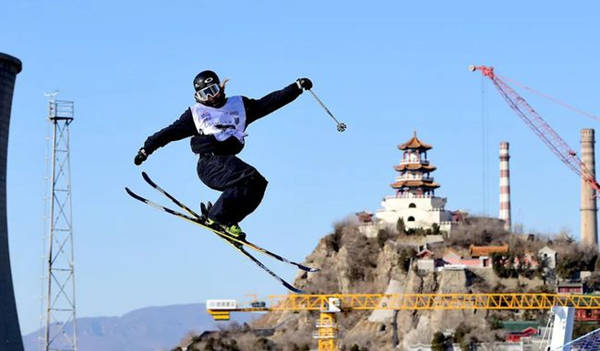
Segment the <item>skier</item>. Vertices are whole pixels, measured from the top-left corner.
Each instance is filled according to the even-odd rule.
[[[206,225],[243,240],[246,235],[239,226],[239,222],[256,209],[262,200],[268,181],[253,167],[236,156],[245,146],[245,131],[248,125],[293,101],[305,90],[312,89],[312,82],[307,78],[302,78],[282,89],[271,93],[258,100],[248,98],[244,96],[225,97],[225,80],[221,83],[215,71],[206,70],[195,76],[193,83],[195,91],[194,97],[197,103],[187,109],[175,122],[147,138],[134,159],[135,165],[140,165],[154,151],[170,142],[190,137],[192,151],[198,155],[197,172],[200,179],[207,186],[222,193],[214,205],[200,205]]]

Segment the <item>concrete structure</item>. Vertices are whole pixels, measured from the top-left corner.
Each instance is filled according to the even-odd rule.
[[[511,213],[510,190],[510,182],[509,161],[510,157],[509,152],[509,143],[504,141],[500,143],[499,151],[500,163],[500,176],[499,181],[500,185],[499,200],[499,218],[504,221],[504,229],[509,230],[511,229]]]
[[[390,186],[396,190],[396,195],[385,197],[381,204],[383,208],[374,215],[383,222],[393,226],[402,218],[406,229],[413,229],[420,228],[427,229],[432,228],[434,224],[438,225],[441,231],[450,232],[452,223],[452,213],[445,210],[446,198],[435,197],[435,191],[440,185],[435,182],[431,174],[437,168],[432,166],[427,158],[427,151],[433,147],[419,140],[415,132],[414,136],[407,142],[398,146],[403,153],[400,165],[394,167],[399,174],[395,182]]]
[[[433,252],[426,248],[421,249],[416,255],[417,259],[417,268],[422,271],[434,271],[435,267],[435,261]]]
[[[417,269],[421,271],[432,272],[436,268],[435,265],[435,260],[431,258],[425,258],[421,259],[417,259]]]
[[[565,307],[555,306],[551,308],[554,315],[554,319],[550,347],[551,350],[563,350],[563,346],[571,341],[574,322],[574,315],[575,309],[572,307]],[[570,350],[570,348],[564,348],[564,350]]]
[[[366,211],[362,211],[355,214],[358,222],[358,226],[359,232],[366,236],[366,237],[373,238],[377,237],[378,232],[380,228],[375,223],[373,220],[373,214]]]
[[[375,223],[359,223],[358,228],[359,232],[369,238],[376,238],[380,229],[379,227],[380,226]]]
[[[581,186],[581,200],[580,227],[581,225],[580,237],[583,244],[587,246],[597,245],[597,209],[595,193],[591,187],[582,177]],[[594,152],[595,142],[594,129],[581,129],[581,159],[590,176],[591,174],[595,179],[595,150]]]
[[[6,203],[6,187],[7,153],[10,120],[12,100],[16,76],[22,70],[22,64],[17,58],[0,53],[0,350],[22,351],[23,347],[14,294],[9,255]]]

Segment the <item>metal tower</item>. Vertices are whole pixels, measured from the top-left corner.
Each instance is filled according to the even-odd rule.
[[[74,118],[74,103],[70,101],[56,100],[54,94],[50,96],[48,117],[52,132],[52,139],[49,181],[48,243],[46,287],[45,302],[46,321],[45,326],[44,351],[60,350],[65,351],[77,351],[76,309],[75,296],[72,211],[71,200],[70,149],[69,127]]]

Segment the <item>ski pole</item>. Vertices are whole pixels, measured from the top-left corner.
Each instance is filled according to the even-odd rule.
[[[345,123],[340,123],[329,110],[324,104],[311,89],[308,89],[308,90],[316,100],[324,109],[335,122],[337,125],[337,129],[340,133],[345,131],[347,127]]]

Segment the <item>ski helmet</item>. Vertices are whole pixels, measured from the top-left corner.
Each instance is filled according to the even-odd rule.
[[[209,70],[205,70],[196,75],[193,82],[195,90],[196,91],[203,89],[210,85],[215,84],[219,85],[221,83],[220,82],[219,78],[215,72]]]
[[[196,93],[195,94],[195,99],[200,103],[208,106],[217,107],[222,105],[225,100],[224,92],[222,93],[223,88],[220,84],[219,78],[215,72],[209,70],[205,70],[196,75],[193,82]]]

